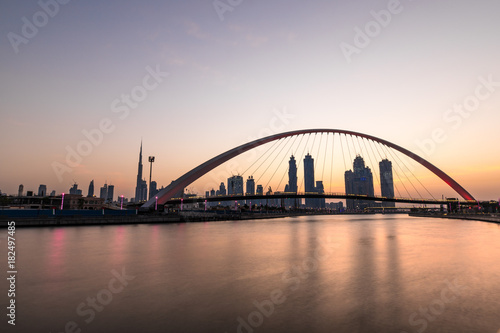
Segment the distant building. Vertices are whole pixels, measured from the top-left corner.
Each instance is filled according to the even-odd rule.
[[[264,195],[264,193],[263,186],[259,184],[259,185],[256,186],[256,195]],[[263,204],[263,200],[259,199],[257,200],[255,200],[255,205],[261,205]]]
[[[253,177],[254,176],[249,176],[249,177],[246,182],[246,194],[250,195],[254,195],[255,193],[255,181]]]
[[[50,197],[55,197],[56,195],[56,191],[54,190],[52,190],[50,194]]]
[[[226,188],[224,183],[222,182],[221,181],[219,188],[219,193],[218,195],[224,196],[228,193],[226,193]]]
[[[325,204],[325,198],[318,198],[316,199],[315,200],[315,208],[323,209],[326,207]],[[315,193],[316,192],[320,194],[324,194],[324,188],[323,181],[316,181]]]
[[[349,170],[345,172],[345,188],[346,194],[350,194],[374,196],[373,176],[369,167],[365,167],[364,159],[361,156],[357,155],[353,163],[353,171]],[[348,210],[353,211],[357,210],[358,211],[373,206],[373,201],[363,200],[347,199],[346,202]]]
[[[108,192],[108,185],[106,184],[104,184],[104,186],[100,188],[100,194],[99,198],[106,200],[108,196],[107,194]]]
[[[297,193],[298,191],[297,180],[298,179],[297,174],[297,167],[295,158],[292,154],[289,161],[288,174],[288,179],[289,177],[288,183],[285,187],[285,192],[290,193]],[[300,201],[302,200],[295,198],[291,198],[293,199],[286,199],[285,202],[285,206],[288,208],[292,208],[300,206]]]
[[[237,176],[233,176],[229,178],[228,177],[227,183],[228,181],[227,189],[228,195],[243,195],[244,192],[243,187],[243,177],[238,175]]]
[[[392,162],[387,159],[383,159],[379,164],[380,175],[381,187],[381,196],[389,198],[394,198],[394,187],[392,167]],[[382,204],[383,207],[395,207],[395,202],[384,201]]]
[[[43,197],[45,197],[47,194],[47,189],[46,185],[42,184],[40,184],[39,187],[38,192],[38,196]]]
[[[147,182],[142,177],[143,168],[142,159],[142,142],[141,140],[140,153],[139,155],[138,170],[136,182],[135,197],[135,202],[138,202],[147,201],[148,197],[147,188]]]
[[[151,193],[151,197],[154,197],[158,192],[157,186],[157,182],[155,181],[151,181],[151,185],[150,189]]]
[[[18,190],[18,195],[19,197],[23,196],[24,186],[21,184],[20,183]]]
[[[69,190],[69,194],[80,195],[82,195],[82,193],[81,189],[78,189],[78,184],[76,183],[74,183],[72,187]]]
[[[229,178],[228,177],[227,183],[228,181],[227,190],[227,194],[230,195],[242,195],[244,194],[243,181],[243,177],[238,175],[237,176],[233,176]],[[242,201],[238,200],[238,204]],[[233,203],[235,202],[231,202],[231,206]]]
[[[114,185],[108,185],[107,192],[106,201],[111,203],[111,202],[115,201],[113,200],[114,196]]]
[[[94,180],[91,180],[90,185],[89,183],[88,193],[87,197],[93,197],[94,195]]]
[[[314,160],[310,154],[309,153],[305,156],[304,161],[304,182],[305,192],[308,193],[312,193],[316,192],[315,188],[314,177]],[[314,208],[316,203],[314,198],[306,198],[305,200],[305,204],[306,208]]]
[[[249,176],[246,182],[246,190],[245,194],[248,195],[255,195],[255,181],[253,177],[254,176]],[[255,200],[253,200],[253,203],[252,202],[252,200],[246,200],[246,203],[249,205],[255,203]]]

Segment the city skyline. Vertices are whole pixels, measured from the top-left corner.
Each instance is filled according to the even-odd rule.
[[[0,90],[1,130],[5,137],[16,139],[1,147],[0,191],[15,195],[20,183],[35,194],[40,184],[47,185],[48,191],[65,192],[73,183],[86,184],[93,178],[97,185],[111,179],[117,191],[129,198],[135,197],[137,166],[136,148],[142,136],[145,144],[144,156],[155,155],[155,179],[158,185],[166,185],[197,165],[239,144],[270,133],[305,128],[342,128],[378,136],[418,153],[449,174],[479,199],[498,199],[500,184],[500,157],[494,153],[498,135],[495,125],[500,122],[500,73],[496,64],[500,47],[491,41],[496,39],[498,2],[485,0],[480,6],[466,1],[448,3],[402,2],[387,24],[362,47],[356,45],[356,34],[377,18],[372,14],[388,10],[387,1],[363,1],[353,4],[337,1],[319,1],[311,3],[243,3],[222,15],[209,3],[199,1],[175,2],[152,1],[139,7],[131,2],[103,4],[90,1],[60,5],[57,13],[30,38],[23,37],[23,17],[32,22],[35,14],[44,10],[37,2],[10,3],[0,13],[3,37],[0,42],[2,85]],[[28,40],[18,44],[12,39],[14,34]]]

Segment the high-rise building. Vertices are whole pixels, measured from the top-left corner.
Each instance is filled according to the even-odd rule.
[[[227,194],[225,184],[222,182],[221,181],[219,188],[219,195],[224,196]]]
[[[24,188],[23,184],[20,184],[18,190],[18,194],[19,198],[21,196],[23,196],[23,192]]]
[[[150,192],[151,190],[151,197],[154,197],[158,192],[157,186],[157,182],[155,181],[151,181]]]
[[[105,200],[107,199],[108,185],[106,184],[104,184],[104,186],[100,188],[100,198]]]
[[[72,187],[69,190],[69,194],[82,195],[82,190],[80,189],[78,189],[78,184],[76,183],[74,183]]]
[[[246,182],[246,195],[255,195],[255,181],[253,177],[254,176],[249,176]],[[246,202],[249,206],[252,202],[252,204],[255,204],[255,200],[246,200]]]
[[[135,202],[139,202],[146,201],[147,199],[147,182],[142,177],[143,168],[142,159],[142,141],[141,139],[140,153],[139,155],[138,170],[136,182],[135,197]]]
[[[304,182],[305,192],[307,193],[311,193],[316,192],[315,190],[314,175],[314,160],[310,154],[309,153],[305,156],[304,161]],[[311,198],[306,198],[305,200],[305,204],[306,208],[314,208],[315,206],[315,199]]]
[[[315,208],[325,209],[326,203],[325,198],[319,198],[315,199]],[[320,194],[324,194],[324,188],[323,181],[316,181],[315,192],[319,193]]]
[[[90,185],[89,183],[88,193],[87,197],[93,197],[94,195],[94,180],[91,180]]]
[[[43,197],[45,197],[47,194],[47,190],[46,185],[40,184],[39,187],[38,192],[38,196]]]
[[[106,201],[109,202],[113,202],[114,192],[114,185],[108,185],[107,190]]]
[[[373,177],[370,167],[365,167],[364,159],[361,156],[357,155],[353,163],[353,171],[349,170],[345,172],[345,188],[346,194],[356,194],[361,195],[374,196]],[[348,210],[361,210],[373,206],[373,202],[365,200],[346,199],[346,201]]]
[[[249,176],[249,177],[246,182],[246,194],[249,195],[254,195],[255,193],[255,181],[253,177],[254,176]]]
[[[387,159],[383,159],[383,160],[379,162],[380,177],[381,185],[381,196],[389,198],[394,198],[394,187],[392,167],[392,162]],[[395,202],[384,201],[382,204],[383,207],[395,207]]]
[[[289,160],[288,175],[289,178],[288,183],[285,187],[285,192],[293,193],[297,193],[298,191],[297,180],[297,167],[295,157],[292,155]],[[300,206],[300,199],[294,198],[290,199],[286,199],[285,202],[285,206],[288,208],[292,208]]]
[[[233,176],[229,178],[228,179],[228,184],[227,189],[228,195],[243,195],[244,191],[243,190],[243,177],[238,175],[237,176]]]
[[[50,194],[51,198],[52,197],[56,196],[56,191],[54,190],[52,190]]]

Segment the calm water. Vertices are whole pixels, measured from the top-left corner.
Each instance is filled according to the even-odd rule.
[[[17,260],[18,266],[16,332],[127,332],[436,332],[499,332],[500,325],[500,227],[495,224],[468,221],[412,218],[402,215],[378,216],[316,216],[257,221],[125,226],[107,226],[17,229]],[[6,267],[6,231],[2,230],[0,239],[2,267]],[[4,281],[0,302],[4,310],[7,303],[6,285]],[[4,315],[0,327],[8,326]]]

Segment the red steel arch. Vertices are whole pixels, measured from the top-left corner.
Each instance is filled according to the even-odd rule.
[[[473,196],[454,180],[441,170],[426,160],[404,148],[385,140],[369,135],[357,132],[337,129],[308,129],[306,130],[300,130],[292,131],[276,134],[249,142],[227,151],[203,163],[180,177],[157,194],[159,204],[163,204],[196,180],[218,166],[227,161],[247,151],[270,142],[284,138],[298,135],[316,133],[336,133],[360,137],[381,143],[398,151],[411,158],[425,167],[440,178],[466,200],[475,200]],[[152,198],[143,205],[144,208],[154,207],[156,199]]]

